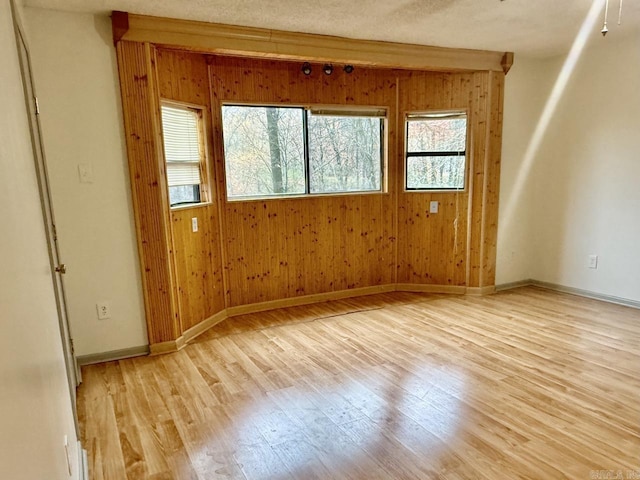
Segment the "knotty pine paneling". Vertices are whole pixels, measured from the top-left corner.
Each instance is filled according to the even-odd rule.
[[[219,226],[216,206],[209,205],[201,207],[176,210],[171,211],[173,239],[174,239],[178,294],[182,332],[221,311],[225,308],[223,279],[220,255],[220,245]],[[192,232],[192,220],[195,216],[198,220],[198,232]]]
[[[474,77],[474,85],[472,101],[474,115],[473,122],[473,133],[474,165],[471,179],[469,256],[468,261],[470,266],[467,285],[471,287],[481,287],[495,285],[495,273],[500,169],[503,107],[504,76],[503,72],[475,72]]]
[[[117,52],[132,193],[142,277],[149,342],[153,344],[174,340],[179,335],[178,310],[175,289],[173,259],[165,175],[160,163],[163,159],[162,146],[160,141],[159,102],[157,87],[155,46],[141,43],[122,41],[117,44]]]
[[[215,191],[216,185],[213,174],[213,152],[208,71],[206,59],[203,55],[159,49],[157,57],[159,94],[163,98],[203,106],[207,147],[209,160],[209,183],[212,190],[210,204],[189,208],[171,209],[171,224],[175,256],[178,299],[182,332],[221,311],[225,308],[225,291],[224,287],[218,199]],[[193,233],[191,221],[194,217],[198,219],[198,231]]]
[[[479,286],[495,285],[497,249],[497,241],[501,160],[502,144],[503,116],[505,75],[501,72],[490,72],[491,84],[490,121],[489,134],[488,168],[490,173],[487,179],[485,187],[486,191],[483,206],[483,219],[484,223],[483,240],[483,276]]]
[[[407,283],[462,286],[466,285],[467,269],[467,245],[470,184],[476,175],[473,161],[478,152],[473,143],[477,135],[475,122],[479,101],[474,101],[477,90],[474,80],[474,74],[459,73],[408,72],[400,76],[400,117],[404,134],[404,121],[406,113],[443,110],[466,110],[468,114],[467,189],[459,192],[405,192],[404,149],[404,137],[401,144],[398,174],[396,178],[398,191],[398,283]],[[429,214],[430,201],[439,201],[439,213]]]
[[[227,307],[328,292],[394,283],[469,286],[492,285],[495,272],[495,248],[504,74],[487,72],[457,73],[412,72],[359,67],[349,76],[337,65],[332,76],[323,75],[320,65],[313,65],[313,75],[303,76],[300,63],[260,59],[243,59],[169,50],[123,41],[118,48],[136,217],[140,225],[138,234],[144,271],[145,294],[151,344],[177,339],[181,333]],[[387,191],[381,193],[228,202],[226,198],[220,106],[223,102],[278,104],[368,105],[388,108]],[[461,192],[404,192],[404,120],[406,112],[466,108],[469,124],[467,188]],[[155,162],[163,157],[158,142],[158,100],[163,98],[205,106],[210,165],[211,205],[169,211],[163,170]],[[432,199],[441,202],[438,215],[427,212]],[[191,232],[192,217],[198,216],[199,232]]]
[[[226,251],[229,300],[228,307],[298,296],[393,283],[395,266],[394,218],[395,214],[393,184],[388,193],[339,195],[257,201],[240,201],[226,202],[222,145],[219,140],[216,146],[216,171],[223,203],[223,246]],[[348,76],[338,65],[330,77],[321,72],[321,65],[313,65],[313,73],[307,77],[300,72],[301,63],[221,57],[210,57],[210,66],[215,138],[221,139],[220,105],[225,102],[250,102],[272,104],[370,105],[388,108],[389,158],[396,159],[396,78],[392,71],[358,68]]]

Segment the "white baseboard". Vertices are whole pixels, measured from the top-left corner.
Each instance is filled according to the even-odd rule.
[[[640,301],[638,301],[591,291],[533,279],[528,279],[519,281],[502,284],[496,286],[496,291],[503,291],[526,286],[534,286],[562,293],[570,294],[621,305],[633,308],[640,309]]]
[[[640,301],[633,300],[586,290],[566,286],[552,283],[535,280],[531,280],[531,285],[546,289],[570,294],[594,299],[625,306],[640,309]]]
[[[76,357],[78,365],[81,366],[117,360],[139,356],[148,355],[150,351],[149,345],[142,345],[144,346],[133,347],[117,350],[98,353],[94,354],[84,355]]]

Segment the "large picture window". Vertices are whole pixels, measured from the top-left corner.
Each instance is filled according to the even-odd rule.
[[[204,138],[203,113],[201,108],[170,102],[162,102],[161,111],[163,138],[169,199],[171,207],[194,204],[207,201],[206,186],[206,152]]]
[[[406,127],[406,190],[455,190],[464,189],[465,185],[467,129],[467,117],[465,112],[448,112],[444,113],[412,114],[407,116]]]
[[[295,107],[224,105],[222,111],[227,193],[229,199],[314,194],[381,191],[382,185],[385,110],[376,109],[319,109]]]

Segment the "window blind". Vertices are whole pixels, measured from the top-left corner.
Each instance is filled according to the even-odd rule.
[[[200,185],[201,181],[200,174],[200,166],[202,157],[199,122],[199,113],[191,109],[175,107],[170,105],[161,105],[165,157],[168,186]]]

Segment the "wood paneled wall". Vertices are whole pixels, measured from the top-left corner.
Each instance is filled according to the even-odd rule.
[[[480,288],[494,285],[497,229],[498,197],[502,127],[504,72],[447,73],[409,72],[399,78],[400,118],[404,119],[407,113],[434,110],[466,110],[468,117],[467,178],[465,190],[458,192],[405,192],[403,188],[404,176],[404,141],[401,145],[397,179],[399,195],[398,208],[399,221],[398,236],[398,283],[462,286]],[[429,214],[429,201],[438,201],[440,206],[438,214]]]
[[[219,208],[215,189],[216,185],[214,168],[208,168],[209,182],[213,189],[211,203],[191,208],[171,209],[171,223],[175,252],[176,275],[180,318],[183,332],[225,309],[225,293],[223,281]],[[162,99],[179,101],[204,107],[204,119],[207,136],[207,148],[212,165],[214,148],[212,143],[213,135],[207,62],[203,55],[173,51],[159,50],[157,57],[159,93]],[[192,232],[192,218],[198,218],[198,232]]]
[[[338,195],[256,201],[226,201],[220,108],[222,102],[245,102],[304,105],[314,104],[375,106],[388,108],[389,158],[396,158],[396,77],[381,70],[360,68],[348,75],[337,67],[331,77],[322,73],[321,65],[315,65],[310,76],[302,74],[299,63],[211,56],[211,86],[216,143],[216,164],[223,211],[224,247],[226,251],[229,307],[291,297],[392,283],[394,278],[394,192],[356,195]]]
[[[365,287],[400,285],[404,288],[438,286],[460,288],[490,286],[494,284],[504,72],[433,73],[359,67],[350,76],[337,67],[331,76],[324,75],[317,64],[309,76],[302,75],[299,62],[214,56],[167,49],[157,49],[157,96],[168,99],[205,106],[213,203],[186,209],[169,210],[167,199],[158,196],[155,203],[136,204],[136,208],[170,217],[169,252],[161,261],[173,263],[176,298],[177,336],[226,308]],[[227,201],[226,193],[220,104],[224,102],[279,104],[367,105],[388,108],[388,148],[387,189],[382,193],[317,196],[270,200]],[[455,109],[468,111],[467,187],[461,192],[404,192],[404,121],[406,113]],[[125,108],[145,109],[151,117],[158,103],[125,101]],[[438,214],[429,214],[429,204],[433,199],[441,203]],[[133,190],[141,188],[137,171],[132,170]],[[199,232],[191,232],[192,217],[198,217]],[[130,161],[138,162],[140,156],[129,148]],[[147,303],[153,302],[153,291],[147,288]],[[119,55],[129,58],[130,52],[119,47]],[[149,165],[158,161],[146,152]],[[143,240],[140,252],[150,249]],[[151,343],[167,337],[150,337]]]
[[[405,146],[403,141],[397,167],[397,178],[399,194],[398,207],[399,224],[398,229],[398,283],[458,286],[467,286],[467,243],[469,200],[469,188],[459,192],[404,192],[404,164]],[[467,163],[467,184],[471,183],[469,178],[475,176],[473,160],[473,139],[477,136],[475,119],[477,114],[473,98],[478,93],[474,73],[454,73],[448,74],[424,72],[408,72],[400,78],[400,116],[403,120],[408,113],[449,110],[465,110],[468,115],[469,131]],[[429,213],[430,201],[439,201],[439,210],[437,214]]]
[[[175,340],[181,333],[176,295],[175,264],[172,256],[173,242],[170,226],[163,150],[160,133],[158,82],[156,76],[156,48],[148,43],[122,41],[117,44],[117,51],[123,107],[134,211],[135,216],[149,341],[151,345]]]

